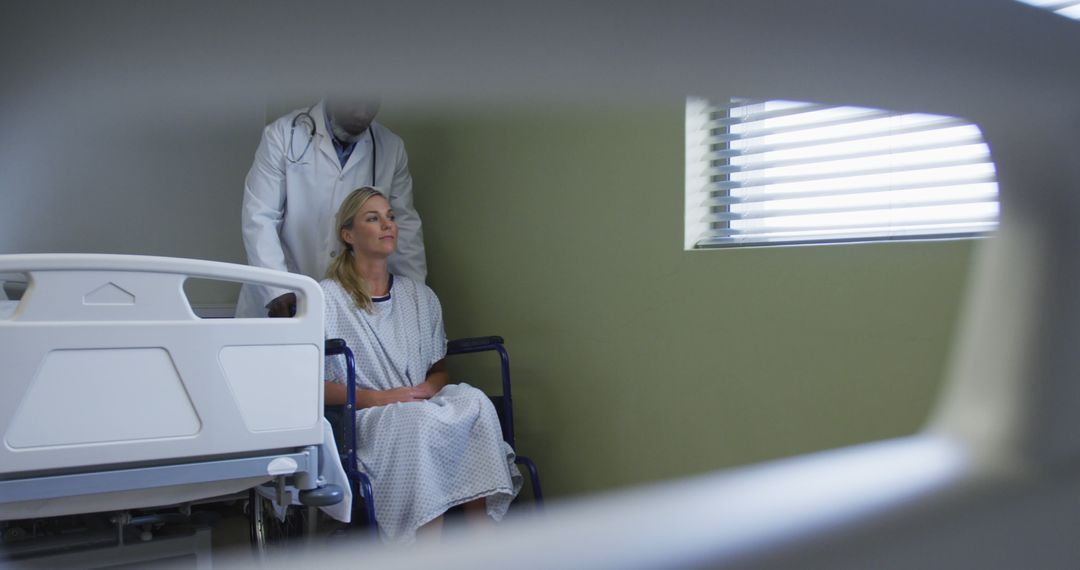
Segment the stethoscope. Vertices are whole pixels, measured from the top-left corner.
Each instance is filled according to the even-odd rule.
[[[299,164],[307,153],[313,143],[316,133],[316,123],[311,113],[315,105],[311,105],[308,109],[297,114],[292,120],[288,146],[286,150],[286,160],[293,164]],[[294,156],[294,147],[293,145],[295,133],[298,124],[305,122],[309,125],[308,132],[309,138],[304,148],[298,156]],[[367,130],[372,146],[371,175],[371,185],[375,187],[375,179],[377,155],[377,147],[375,138],[373,134],[373,128],[369,125]]]

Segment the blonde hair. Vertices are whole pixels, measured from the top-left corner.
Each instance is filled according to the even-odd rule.
[[[368,200],[376,196],[385,198],[384,194],[374,188],[365,186],[352,191],[341,204],[335,218],[336,238],[341,250],[339,254],[333,257],[327,271],[327,278],[334,280],[351,296],[358,308],[371,312],[373,305],[370,293],[367,288],[363,277],[359,272],[354,261],[352,246],[343,240],[342,230],[351,229],[354,217]]]

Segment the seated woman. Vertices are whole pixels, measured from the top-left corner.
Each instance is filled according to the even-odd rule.
[[[334,259],[322,284],[326,299],[326,338],[343,338],[355,353],[357,370],[357,466],[372,479],[376,515],[384,540],[410,542],[419,528],[439,532],[445,510],[462,504],[470,520],[500,520],[522,485],[512,450],[503,440],[497,414],[485,394],[466,384],[449,384],[444,362],[447,348],[439,300],[428,286],[388,272],[387,259],[395,250],[398,231],[389,202],[379,191],[366,187],[353,191],[343,202],[336,216],[340,252]],[[327,359],[326,404],[344,404],[346,396],[344,367],[340,359]]]

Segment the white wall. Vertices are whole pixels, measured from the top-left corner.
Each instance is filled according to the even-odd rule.
[[[246,97],[246,104],[219,106],[192,103],[189,98],[173,97],[163,90],[142,90],[125,83],[80,82],[77,76],[58,84],[51,75],[39,73],[17,74],[19,88],[4,98],[0,119],[0,210],[0,253],[76,252],[115,253],[187,257],[242,263],[245,259],[240,233],[240,208],[244,179],[265,121],[265,101],[258,93]],[[233,303],[235,286],[201,284],[190,292],[197,303]],[[50,61],[30,55],[23,61],[28,68],[47,69]]]

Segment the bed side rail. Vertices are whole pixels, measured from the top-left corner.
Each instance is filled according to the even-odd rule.
[[[0,319],[0,359],[5,368],[0,386],[0,476],[28,472],[285,449],[322,443],[323,297],[318,284],[305,276],[218,262],[157,257],[84,254],[46,254],[38,255],[0,255],[0,273],[24,273],[30,284],[10,319]],[[290,289],[298,292],[298,313],[294,319],[201,319],[193,313],[182,287],[189,277],[233,281]]]

